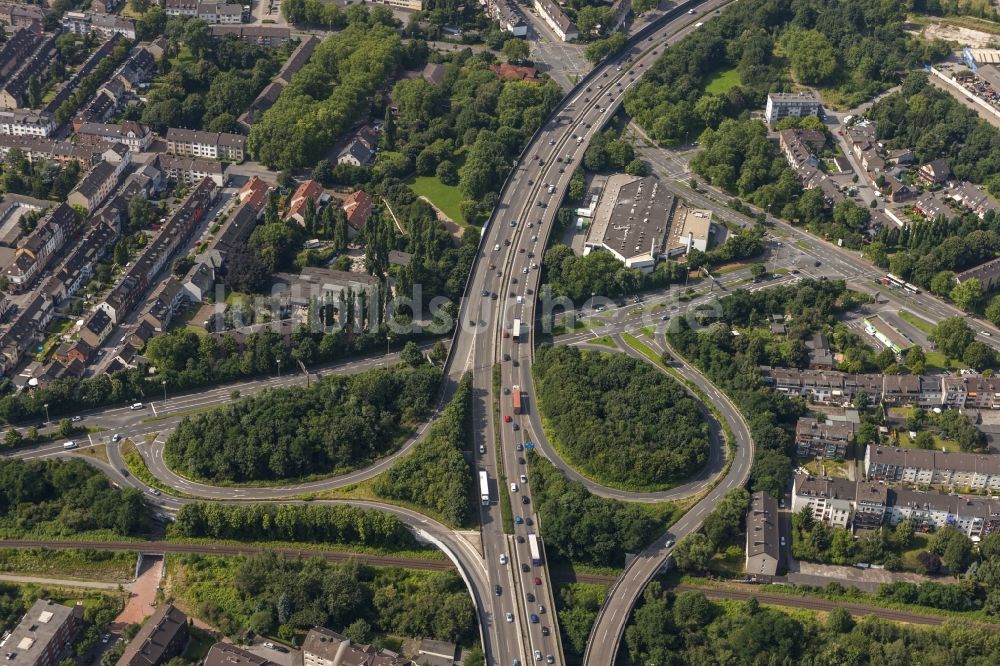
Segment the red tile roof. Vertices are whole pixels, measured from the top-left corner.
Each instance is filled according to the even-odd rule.
[[[363,190],[359,190],[349,195],[341,206],[347,215],[348,224],[357,231],[360,231],[364,226],[370,214],[372,206],[372,200]]]

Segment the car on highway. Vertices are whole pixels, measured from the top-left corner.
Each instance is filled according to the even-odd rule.
[[[116,433],[116,434],[113,435],[111,439],[112,442],[117,442],[121,439],[121,435]]]
[[[506,616],[506,620],[508,623],[512,623],[514,619],[512,613],[507,611]]]
[[[540,586],[542,583],[542,582],[540,578],[541,577],[535,576],[533,580],[533,581],[536,586]]]
[[[533,603],[535,602],[535,598],[533,594],[534,593],[528,592],[526,594],[526,599],[529,603]]]
[[[550,631],[548,627],[544,625],[541,629],[541,632],[543,636],[548,636],[550,635]]]
[[[529,516],[525,518],[525,523],[527,526],[531,526],[533,525],[533,521],[531,517]]]
[[[161,491],[160,490],[156,488],[152,488],[149,493],[155,496],[159,496],[161,495]]]
[[[543,658],[541,653],[537,648],[534,652],[534,658],[536,662],[541,662]]]
[[[553,655],[550,654],[546,656],[546,663],[549,664],[554,664],[555,660]]]
[[[487,297],[490,295],[490,291],[484,289],[481,294],[483,297]]]
[[[509,423],[513,420],[512,419],[510,415],[504,415],[504,422]]]
[[[518,464],[523,465],[527,464],[526,463],[525,459],[523,457],[519,457],[518,460]]]
[[[518,485],[515,483],[511,483],[510,486],[510,490],[513,494],[514,493],[518,492]]]
[[[499,584],[495,585],[495,595],[497,596],[501,596],[502,594],[502,590],[501,586]]]
[[[528,564],[526,563],[522,563],[521,566],[521,571],[524,572],[529,572],[530,568]],[[518,543],[523,543],[524,541],[523,537],[518,536],[518,540],[519,539]]]
[[[124,468],[120,468],[120,472],[124,477],[128,477],[130,475],[128,470],[127,469],[123,467]]]
[[[512,424],[513,431],[517,432],[518,430],[519,432],[520,428],[519,424],[515,423]]]
[[[543,614],[545,613],[545,609],[544,605],[539,605],[538,608],[538,612],[539,614]]]
[[[508,561],[508,556],[504,553],[502,553],[499,558],[500,564],[502,565],[506,565]]]
[[[524,537],[521,535],[517,535],[516,539],[517,543],[524,543],[525,541]]]
[[[130,410],[135,411],[143,409],[143,403],[141,402],[135,402],[130,406]]]
[[[523,444],[519,443],[517,443],[515,447],[516,451],[520,452],[521,451],[523,450]]]
[[[64,443],[62,449],[67,450],[76,449],[79,445],[74,441],[68,441]]]
[[[523,524],[523,520],[521,516],[515,516],[514,520],[515,524],[519,524],[517,525]]]
[[[530,620],[532,624],[538,624],[539,622],[539,617],[535,614],[534,613],[530,615]]]
[[[786,545],[786,541],[784,536],[781,536],[780,539],[780,546],[784,547]]]
[[[520,477],[520,481],[522,484],[526,484],[527,482],[527,477],[525,474],[521,474]]]
[[[524,495],[522,495],[521,500],[522,504],[523,504],[527,505],[529,502],[530,501],[528,496]]]
[[[665,548],[670,548],[674,546],[675,543],[673,539],[668,539],[665,544]]]
[[[73,416],[71,420],[71,422],[76,423],[82,421],[83,416]]]

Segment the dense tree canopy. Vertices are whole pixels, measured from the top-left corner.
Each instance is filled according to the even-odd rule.
[[[569,480],[547,460],[532,452],[528,454],[533,501],[540,517],[542,535],[546,542],[546,554],[575,563],[602,566],[623,566],[627,553],[637,553],[664,531],[666,526],[637,504],[620,502],[591,495],[583,484]]]
[[[318,46],[311,59],[293,78],[275,103],[252,128],[248,145],[250,150],[259,161],[276,168],[294,168],[314,165],[367,108],[369,97],[386,83],[395,71],[402,53],[399,36],[389,27],[379,24],[368,27],[361,24],[352,24],[339,33],[325,40]]]
[[[404,500],[432,510],[454,525],[468,525],[474,516],[469,492],[473,485],[473,472],[464,454],[470,447],[469,427],[471,422],[472,399],[471,376],[467,375],[462,381],[451,402],[434,422],[429,433],[414,447],[413,452],[377,478],[374,484],[375,494],[389,499]]]
[[[79,459],[58,460],[52,459],[27,462],[19,459],[3,458],[0,462],[0,533],[5,539],[32,536],[63,537],[86,532],[104,531],[108,535],[123,537],[136,534],[147,527],[148,512],[139,490],[132,488],[121,490],[114,487],[102,473]]]
[[[380,368],[356,375],[326,377],[311,386],[273,389],[202,415],[185,418],[167,440],[164,456],[168,463],[183,474],[219,481],[245,481],[290,478],[347,470],[391,451],[414,423],[428,413],[440,379],[440,370],[428,365],[417,368],[402,364],[392,368]]]
[[[708,460],[708,427],[695,402],[677,382],[645,363],[624,355],[582,351],[576,348],[543,346],[537,352],[534,366],[539,407],[550,427],[547,434],[569,461],[586,473],[609,483],[638,488],[663,487],[680,481],[701,469]]]

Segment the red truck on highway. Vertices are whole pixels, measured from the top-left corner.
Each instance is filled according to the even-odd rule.
[[[516,385],[512,387],[511,394],[512,398],[513,414],[522,414],[522,399],[521,392],[519,386]]]

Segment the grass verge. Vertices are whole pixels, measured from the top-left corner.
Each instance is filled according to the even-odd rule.
[[[908,323],[924,333],[930,335],[934,329],[934,325],[922,318],[906,310],[899,310],[897,314],[904,321]]]
[[[19,575],[86,581],[99,581],[125,583],[132,580],[135,568],[137,555],[135,553],[78,549],[20,548],[0,550],[0,572]]]
[[[169,486],[158,479],[151,473],[134,442],[127,438],[120,444],[122,457],[129,472],[148,486],[176,497],[196,499],[196,497]]]

